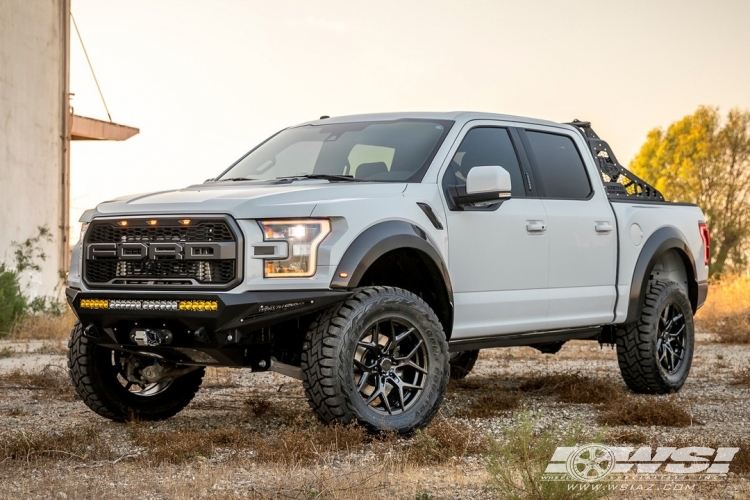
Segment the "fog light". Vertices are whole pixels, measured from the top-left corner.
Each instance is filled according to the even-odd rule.
[[[81,308],[86,309],[108,309],[109,305],[109,301],[104,299],[81,299],[79,304]]]
[[[192,300],[190,301],[180,301],[178,307],[179,311],[216,311],[218,308],[218,301],[208,301]]]

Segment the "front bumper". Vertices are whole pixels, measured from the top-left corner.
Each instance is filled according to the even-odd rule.
[[[270,291],[235,293],[191,293],[187,292],[151,293],[128,291],[82,291],[68,287],[66,291],[67,300],[83,326],[85,335],[98,344],[114,349],[150,354],[155,357],[178,363],[209,365],[252,366],[270,356],[259,346],[271,343],[269,328],[309,314],[344,301],[352,294],[348,291],[319,290],[299,291]],[[133,338],[134,332],[143,330],[166,331],[170,333],[168,341],[144,345]],[[194,301],[215,302],[217,306],[203,310],[158,309],[159,304]],[[109,308],[126,302],[130,309]],[[81,301],[89,305],[93,302],[98,308],[82,307]]]

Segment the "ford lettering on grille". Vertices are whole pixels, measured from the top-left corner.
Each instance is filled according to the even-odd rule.
[[[236,282],[241,255],[236,235],[240,233],[229,219],[190,220],[190,225],[184,225],[179,219],[163,218],[155,220],[129,220],[124,224],[115,220],[94,220],[87,231],[84,244],[84,278],[90,287],[120,287],[149,285],[170,288],[199,285],[224,288]]]

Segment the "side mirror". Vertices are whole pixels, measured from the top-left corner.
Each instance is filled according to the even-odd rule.
[[[479,166],[471,169],[468,174],[466,182],[466,186],[454,186],[450,188],[451,193],[453,200],[459,208],[463,208],[469,206],[485,206],[497,204],[511,197],[511,182],[510,175],[507,170],[499,166]]]

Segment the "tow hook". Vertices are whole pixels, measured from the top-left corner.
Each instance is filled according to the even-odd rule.
[[[172,343],[173,335],[169,330],[163,329],[133,329],[130,334],[130,339],[139,346],[158,346]]]

